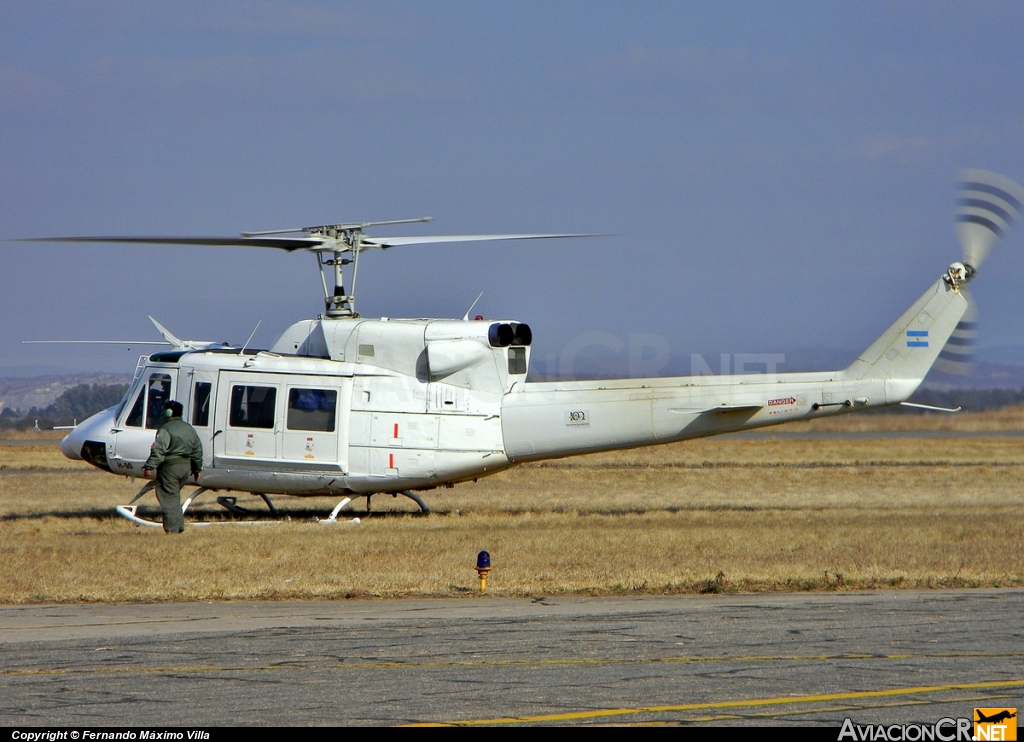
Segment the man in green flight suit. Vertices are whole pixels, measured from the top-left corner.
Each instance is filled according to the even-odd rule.
[[[182,419],[183,406],[178,401],[170,401],[164,409],[165,421],[158,430],[150,455],[144,465],[143,474],[148,478],[155,468],[157,475],[157,496],[163,511],[163,527],[166,533],[181,533],[185,527],[180,498],[181,486],[186,483],[190,474],[198,482],[203,460],[203,449],[196,431]]]

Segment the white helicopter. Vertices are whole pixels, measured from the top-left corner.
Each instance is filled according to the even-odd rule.
[[[964,252],[899,318],[846,369],[825,372],[578,381],[526,382],[532,336],[529,325],[510,319],[427,319],[363,318],[356,312],[354,295],[360,255],[370,249],[443,242],[571,237],[583,235],[478,235],[381,238],[363,233],[369,228],[430,219],[343,224],[243,234],[241,238],[115,237],[41,238],[53,242],[110,242],[250,246],[315,253],[325,294],[325,313],[294,324],[266,351],[179,339],[157,324],[171,350],[140,357],[130,389],[120,403],[78,424],[61,442],[62,453],[118,475],[140,478],[166,402],[176,398],[204,443],[205,463],[197,488],[183,503],[183,511],[209,489],[260,495],[274,513],[269,495],[339,496],[341,500],[324,523],[333,523],[353,497],[403,493],[429,512],[418,492],[491,475],[520,463],[602,451],[658,444],[906,403],[941,354],[950,368],[968,360],[974,321],[964,318],[970,303],[966,288],[992,247],[1024,208],[1024,188],[995,172],[964,170],[957,225]],[[161,525],[138,516],[135,502],[156,486],[149,480],[120,514],[139,525]],[[333,269],[334,291],[328,291],[323,268]],[[234,496],[217,498],[228,509],[237,509]],[[349,292],[344,289],[344,268],[350,269]]]

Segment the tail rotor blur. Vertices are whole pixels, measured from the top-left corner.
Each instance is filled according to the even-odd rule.
[[[1024,211],[1024,188],[1008,178],[990,171],[971,169],[960,172],[960,196],[956,218],[956,229],[963,252],[963,268],[968,280],[973,277],[992,249]],[[943,373],[965,376],[972,371],[977,339],[978,313],[974,299],[965,285],[962,291],[970,306],[936,361],[935,369]]]
[[[942,373],[960,376],[969,376],[972,370],[975,356],[977,339],[978,313],[974,299],[967,288],[963,288],[962,293],[969,303],[968,308],[944,347],[934,365],[934,369]]]
[[[961,195],[956,220],[958,233],[963,251],[963,263],[975,270],[979,269],[994,245],[1020,216],[1024,206],[1024,189],[1014,181],[993,172],[973,169],[961,171]]]

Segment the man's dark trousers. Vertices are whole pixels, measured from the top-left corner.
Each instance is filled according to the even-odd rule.
[[[159,465],[157,471],[157,496],[163,511],[163,529],[169,533],[179,533],[184,531],[185,527],[180,498],[181,487],[187,482],[191,474],[190,462],[186,460],[174,463],[164,463]]]

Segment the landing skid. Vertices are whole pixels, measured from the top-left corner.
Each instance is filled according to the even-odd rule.
[[[317,522],[328,525],[338,523],[337,518],[342,509],[352,502],[353,497],[345,497],[332,511],[328,518],[322,520],[318,519]],[[411,490],[407,490],[399,493],[392,493],[392,497],[396,497],[400,494],[414,501],[420,507],[422,514],[429,514],[430,510],[426,503],[416,493]],[[367,501],[367,512],[371,510],[370,501],[372,494],[366,495]],[[361,522],[357,517],[348,522],[357,523]]]
[[[154,490],[157,485],[157,481],[148,481],[135,496],[127,506],[118,506],[114,509],[118,514],[137,525],[162,528],[162,523],[139,517],[137,513],[138,507],[134,504],[146,494]],[[218,497],[217,502],[234,514],[245,514],[250,511],[236,505],[237,497]],[[211,489],[207,487],[197,486],[190,496],[186,498],[182,504],[182,515],[201,495]],[[262,493],[254,493],[261,497],[268,506],[272,515],[277,516],[278,512],[267,495]],[[193,523],[192,526],[201,527],[211,525],[215,523]],[[275,522],[281,521],[259,521],[260,523]]]
[[[137,525],[162,528],[162,523],[156,522],[141,518],[136,515],[137,510],[137,506],[133,505],[116,506],[116,513]]]
[[[342,509],[352,501],[352,497],[345,497],[332,511],[328,518],[321,520],[317,518],[317,522],[321,524],[330,525],[337,523],[337,516]],[[350,522],[357,525],[360,521],[359,518],[353,518]]]
[[[430,512],[429,508],[425,502],[417,494],[411,490],[407,490],[400,493],[395,493],[391,496],[397,497],[397,494],[401,494],[415,502],[420,507],[422,514],[429,514]],[[368,501],[368,510],[369,508],[369,499]]]
[[[117,506],[116,512],[137,525],[162,528],[162,523],[152,521],[136,516],[137,506],[130,505],[128,506]],[[273,524],[284,522],[282,521],[246,521],[244,522],[234,521],[228,522],[197,522],[190,524],[190,527],[204,527],[224,525],[229,525],[252,526]]]
[[[116,506],[115,511],[121,516],[138,525],[153,527],[162,527],[162,523],[145,519],[138,516],[137,513],[138,506],[133,505],[146,494],[155,489],[157,485],[157,481],[148,481],[140,490],[127,506]],[[190,505],[210,489],[205,487],[198,487],[182,504],[182,514],[184,515]]]
[[[234,515],[246,515],[251,512],[247,508],[237,505],[237,497],[231,496],[218,496],[216,502]],[[263,493],[251,493],[260,497],[267,505],[271,515],[278,516],[279,514],[273,503],[267,495]]]
[[[147,481],[127,506],[116,506],[115,512],[136,525],[162,528],[162,523],[139,517],[137,513],[138,507],[134,504],[146,494],[154,490],[158,484],[154,481]],[[216,502],[234,515],[248,515],[251,511],[237,504],[237,496],[218,496]],[[353,497],[344,497],[326,519],[316,519],[318,523],[331,525],[338,522],[338,514],[352,501]],[[430,514],[429,507],[414,491],[409,490],[398,493],[391,493],[394,498],[400,494],[414,501],[420,508],[422,514]],[[199,486],[182,504],[182,514],[184,515],[190,505],[211,488]],[[270,499],[265,493],[253,493],[265,501],[272,515],[277,516],[279,513]],[[254,521],[243,524],[266,523],[277,523],[283,521]],[[214,525],[215,523],[193,523],[196,527]],[[347,522],[354,524],[360,523],[360,519],[356,517]],[[367,494],[367,511],[369,511],[371,494]]]

